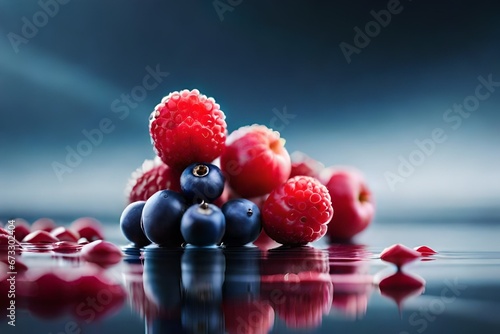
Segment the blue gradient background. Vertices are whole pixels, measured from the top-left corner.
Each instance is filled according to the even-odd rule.
[[[131,172],[154,155],[148,135],[148,115],[163,96],[174,90],[196,88],[215,98],[225,113],[230,131],[249,123],[271,124],[274,108],[297,116],[281,131],[289,151],[301,150],[329,165],[354,165],[365,173],[377,201],[379,223],[392,219],[411,221],[417,217],[500,221],[500,87],[454,132],[443,120],[443,112],[474,92],[479,74],[500,82],[500,6],[490,1],[411,1],[401,1],[403,10],[348,64],[339,47],[340,42],[353,43],[355,26],[364,27],[372,18],[369,11],[385,9],[388,1],[243,1],[220,20],[211,1],[70,1],[26,44],[21,44],[15,53],[6,35],[10,32],[20,34],[24,16],[30,19],[40,8],[36,1],[3,1],[0,6],[0,218],[21,217],[89,215],[104,219],[117,219],[125,203],[124,188]],[[448,136],[405,183],[398,184],[394,193],[386,183],[384,172],[397,170],[400,155],[407,157],[416,147],[413,140],[428,138],[435,127],[442,127]],[[81,164],[59,181],[52,168],[53,161],[64,163],[67,145],[74,148],[83,139],[82,130],[96,128],[103,117],[111,118],[115,127]],[[121,121],[111,109],[112,102],[142,82],[148,65],[154,68],[157,64],[170,75]]]

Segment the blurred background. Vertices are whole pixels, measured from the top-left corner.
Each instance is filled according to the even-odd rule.
[[[174,90],[198,88],[202,93],[214,97],[224,111],[230,132],[245,124],[262,123],[279,129],[290,152],[300,150],[328,165],[353,165],[363,171],[374,193],[378,208],[376,221],[457,220],[495,222],[500,221],[500,4],[489,1],[442,1],[435,3],[420,1],[264,1],[239,0],[201,1],[142,1],[0,0],[0,218],[77,217],[84,214],[116,222],[125,204],[124,188],[132,171],[154,156],[148,133],[148,115],[161,98]],[[446,137],[427,155],[419,154],[415,141],[430,139],[435,128],[441,128]],[[391,186],[386,177],[398,174],[402,159],[417,161],[417,166]],[[107,118],[110,128],[90,146],[81,143]],[[471,111],[447,113],[449,109],[464,102]],[[81,151],[80,160],[67,154]],[[288,116],[278,123],[275,119],[286,112]]]

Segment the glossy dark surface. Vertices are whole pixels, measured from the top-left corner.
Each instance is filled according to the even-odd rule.
[[[0,325],[1,333],[265,333],[494,333],[500,330],[500,248],[498,241],[500,227],[496,225],[442,224],[425,224],[375,224],[358,238],[358,243],[349,245],[327,244],[324,239],[310,247],[292,248],[273,248],[266,250],[255,247],[235,248],[165,248],[149,247],[141,255],[137,249],[123,247],[126,257],[119,264],[105,268],[90,264],[71,254],[55,254],[41,250],[21,255],[17,260],[28,265],[28,272],[35,276],[43,272],[53,272],[73,282],[69,290],[79,293],[62,293],[68,283],[60,282],[46,291],[44,300],[25,302],[19,296],[15,329],[7,325],[5,318]],[[419,259],[403,267],[399,273],[394,266],[379,259],[379,252],[395,243],[401,243],[412,248],[424,244],[438,251],[436,255]],[[125,245],[117,224],[105,226],[108,240]],[[91,277],[101,277],[98,282]]]

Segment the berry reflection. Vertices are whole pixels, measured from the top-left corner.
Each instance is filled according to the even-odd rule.
[[[274,309],[278,317],[282,319],[289,328],[315,328],[321,325],[323,315],[329,314],[333,296],[333,286],[328,273],[329,267],[327,251],[306,246],[301,247],[280,247],[268,251],[261,264],[261,293],[262,299],[270,304]]]
[[[368,302],[372,289],[373,278],[369,273],[369,258],[370,254],[364,245],[350,244],[333,244],[328,248],[330,269],[330,277],[335,289],[332,304],[332,308],[340,311],[344,317],[352,319],[357,319],[361,318],[366,314]]]
[[[224,324],[222,308],[222,287],[224,282],[225,260],[223,252],[220,248],[186,248],[182,258],[181,266],[182,270],[182,290],[183,294],[182,323],[185,332],[190,333],[224,333]]]

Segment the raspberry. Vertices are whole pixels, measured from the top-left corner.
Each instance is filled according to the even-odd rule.
[[[224,113],[220,110],[220,106],[213,99],[201,94],[197,89],[191,91],[185,90],[179,92],[175,91],[164,97],[151,114],[149,128],[153,145],[159,157],[168,165],[180,171],[195,162],[211,162],[221,154],[225,144],[227,130]]]
[[[168,189],[175,191],[180,191],[180,173],[163,163],[159,157],[157,157],[153,160],[145,160],[142,167],[133,172],[126,189],[129,203],[140,201],[146,201],[148,198],[159,190]]]
[[[296,176],[274,190],[269,196],[265,202],[262,209],[263,225],[265,231],[271,238],[280,243],[288,245],[302,245],[316,240],[325,235],[327,229],[327,225],[333,214],[333,210],[330,196],[326,187],[314,178],[307,176]]]
[[[296,151],[291,154],[291,159],[292,165],[291,169],[290,178],[295,176],[302,175],[318,178],[321,171],[325,168],[322,163],[310,157],[304,153],[299,151]]]

